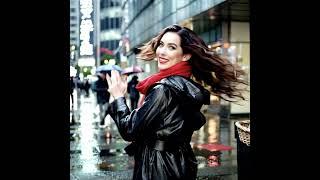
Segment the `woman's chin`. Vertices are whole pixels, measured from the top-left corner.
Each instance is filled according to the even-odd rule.
[[[167,66],[162,64],[158,64],[158,68],[159,70],[163,70],[169,68]]]

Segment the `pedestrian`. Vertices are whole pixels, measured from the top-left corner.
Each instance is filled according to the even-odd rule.
[[[110,94],[108,91],[108,84],[106,80],[106,73],[108,72],[100,72],[98,73],[97,74],[98,80],[94,82],[94,84],[92,88],[96,93],[97,103],[99,107],[100,126],[103,126],[105,123],[105,118],[108,114],[107,110],[108,108],[110,96]]]
[[[70,87],[69,92],[71,99],[71,104],[73,110],[74,104],[74,98],[73,93],[75,88],[75,84],[74,79],[71,75],[70,80]]]
[[[190,143],[193,132],[200,129],[205,123],[207,118],[200,111],[202,104],[210,104],[210,92],[215,95],[229,101],[243,99],[239,84],[247,84],[239,77],[245,73],[240,67],[233,64],[211,51],[209,49],[202,39],[191,30],[187,28],[176,25],[171,25],[162,30],[158,35],[140,48],[141,50],[137,57],[144,60],[150,60],[157,59],[159,72],[156,73],[139,82],[136,88],[145,96],[144,102],[141,107],[130,112],[124,97],[127,86],[126,80],[121,78],[118,72],[114,71],[111,72],[111,77],[107,76],[107,80],[109,85],[109,92],[115,99],[110,106],[110,115],[115,122],[123,139],[132,143],[124,149],[130,155],[134,155],[135,162],[133,179],[154,180],[197,179],[197,162]]]
[[[89,97],[89,91],[91,86],[88,79],[85,79],[83,84],[83,88],[85,92],[85,97]]]
[[[136,89],[136,85],[137,85],[139,81],[138,80],[138,76],[134,75],[130,81],[128,83],[127,92],[129,93],[130,103],[130,109],[132,110],[137,108],[137,106],[140,95],[139,91]]]

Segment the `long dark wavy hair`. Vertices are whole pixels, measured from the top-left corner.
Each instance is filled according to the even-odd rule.
[[[165,33],[170,32],[176,32],[180,36],[181,40],[181,46],[184,54],[189,53],[193,55],[189,60],[192,67],[192,79],[201,84],[213,94],[227,101],[236,101],[240,99],[245,99],[242,93],[246,88],[248,84],[245,80],[241,79],[241,76],[246,74],[237,64],[233,64],[228,60],[220,56],[213,51],[211,51],[202,39],[194,32],[186,27],[182,27],[178,25],[172,25],[163,29],[157,36],[153,38],[148,42],[139,48],[140,50],[139,54],[137,54],[137,58],[145,60],[153,60],[156,56],[156,50],[159,45],[161,39]]]

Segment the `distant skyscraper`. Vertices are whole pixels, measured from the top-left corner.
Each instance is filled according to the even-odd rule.
[[[115,54],[115,58],[117,61],[118,64],[120,59],[119,46],[119,42],[121,38],[121,26],[122,16],[123,14],[121,8],[121,0],[100,0],[100,47],[102,48],[106,48],[113,51],[114,56]]]
[[[79,37],[79,0],[70,0],[70,63],[73,67],[77,61],[79,54],[79,42],[80,44]]]

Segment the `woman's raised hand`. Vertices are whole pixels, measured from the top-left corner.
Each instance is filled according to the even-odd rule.
[[[107,74],[106,73],[106,77],[108,84],[109,88],[108,90],[112,96],[116,99],[120,97],[124,97],[125,93],[126,95],[127,87],[127,79],[125,75],[124,79],[122,79],[118,71],[114,70],[112,70],[111,73],[111,77]]]

